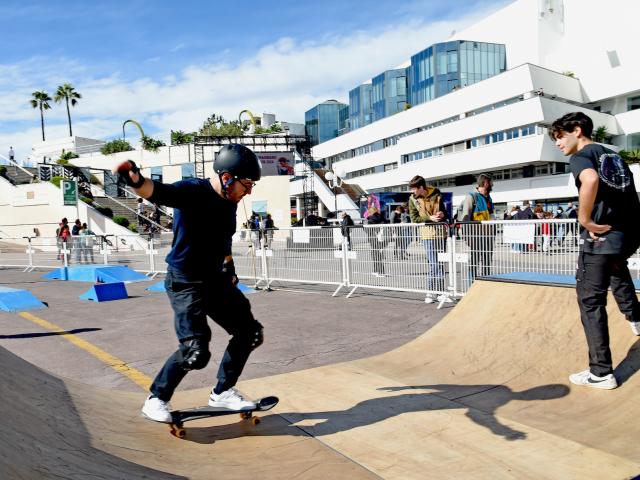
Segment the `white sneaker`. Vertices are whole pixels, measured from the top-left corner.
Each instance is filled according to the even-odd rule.
[[[584,371],[570,375],[569,379],[573,384],[591,387],[601,389],[615,389],[618,385],[616,379],[613,374],[609,374],[603,377],[599,377],[592,374],[589,369]]]
[[[640,322],[635,322],[631,321],[630,323],[631,329],[634,334],[638,336],[640,336]]]
[[[425,300],[424,300],[426,304],[430,304],[435,302],[435,300],[433,296],[429,294],[425,297]]]
[[[235,388],[232,388],[219,394],[215,394],[213,390],[212,390],[208,404],[209,406],[227,408],[233,410],[241,410],[254,409],[257,405],[253,402],[245,399]]]
[[[166,402],[154,396],[149,396],[146,400],[142,409],[143,415],[151,420],[166,423],[171,423],[172,417],[170,412],[171,408],[169,402]]]

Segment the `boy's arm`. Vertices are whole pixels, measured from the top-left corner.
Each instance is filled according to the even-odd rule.
[[[144,178],[140,172],[134,161],[126,160],[113,169],[113,173],[116,173],[124,177],[127,184],[129,186],[134,190],[136,194],[148,200],[152,196],[154,188],[154,183],[152,180]]]
[[[579,191],[579,205],[578,220],[581,225],[592,234],[599,235],[607,232],[612,229],[610,225],[601,225],[594,223],[591,217],[594,204],[598,189],[599,179],[598,173],[594,169],[588,168],[581,171],[579,175],[579,179],[581,183]]]
[[[412,197],[409,201],[409,215],[412,223],[423,223],[423,222],[418,212],[417,205],[416,207],[416,202]]]
[[[461,217],[460,221],[468,221],[472,220],[473,202],[473,194],[467,194],[463,202],[462,206]]]

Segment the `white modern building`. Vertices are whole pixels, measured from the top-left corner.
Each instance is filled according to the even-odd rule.
[[[635,36],[637,20],[640,16],[640,3],[636,0],[615,0],[605,3],[595,0],[518,0],[445,41],[459,40],[505,44],[508,70],[499,74],[382,119],[315,146],[312,155],[341,175],[346,182],[357,184],[369,193],[384,191],[406,191],[408,181],[415,175],[421,175],[443,190],[453,192],[456,206],[471,189],[474,176],[482,172],[491,172],[495,180],[493,198],[497,205],[530,200],[559,205],[578,196],[567,167],[568,161],[556,148],[546,129],[554,120],[568,112],[582,111],[593,119],[595,128],[606,127],[607,143],[617,149],[640,150],[640,57]],[[318,195],[327,210],[334,210],[335,203]],[[293,183],[292,194],[299,195],[302,187]],[[637,165],[632,168],[640,186],[640,172]]]

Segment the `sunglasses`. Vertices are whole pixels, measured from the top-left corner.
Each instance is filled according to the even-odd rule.
[[[238,180],[239,183],[247,190],[251,189],[256,186],[256,182],[254,182],[246,180]]]

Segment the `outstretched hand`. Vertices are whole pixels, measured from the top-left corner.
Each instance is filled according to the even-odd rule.
[[[126,160],[118,165],[113,169],[113,173],[119,175],[125,181],[128,186],[135,188],[139,188],[144,182],[144,178],[136,164],[131,160]]]

